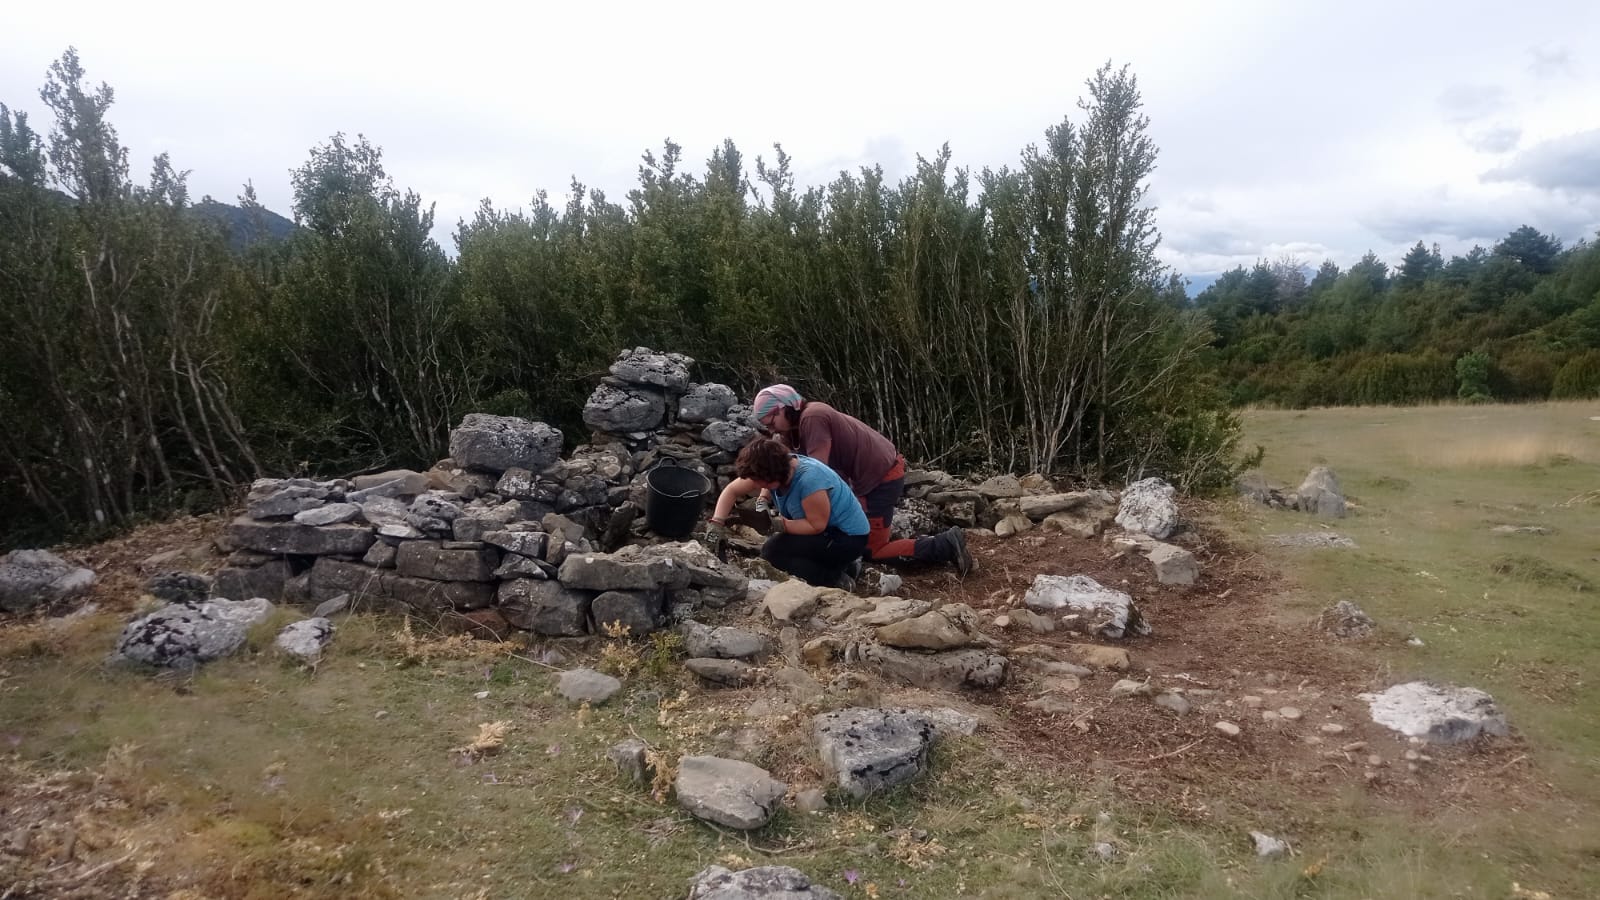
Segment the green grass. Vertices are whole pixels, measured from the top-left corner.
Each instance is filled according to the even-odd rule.
[[[707,865],[792,864],[846,896],[939,897],[1205,898],[1510,897],[1513,881],[1563,897],[1600,896],[1600,729],[1591,686],[1600,674],[1600,615],[1595,596],[1598,504],[1569,502],[1600,482],[1600,409],[1595,405],[1257,412],[1246,416],[1250,439],[1267,446],[1266,473],[1293,488],[1312,464],[1332,465],[1358,509],[1336,527],[1360,543],[1356,551],[1260,550],[1293,584],[1280,613],[1301,622],[1337,599],[1354,599],[1379,621],[1381,637],[1370,643],[1374,670],[1467,683],[1493,692],[1523,736],[1542,790],[1483,803],[1444,799],[1426,809],[1404,809],[1352,788],[1313,804],[1266,772],[1252,784],[1195,784],[1184,808],[1131,800],[1114,784],[1093,779],[1069,740],[1023,759],[980,736],[941,745],[931,778],[861,804],[834,795],[824,815],[784,814],[752,836],[709,827],[616,777],[603,751],[635,732],[668,753],[722,751],[717,733],[739,725],[743,701],[639,672],[615,701],[592,711],[575,710],[552,694],[552,672],[517,657],[414,661],[394,635],[394,623],[360,616],[342,621],[333,652],[314,673],[267,653],[272,627],[259,628],[249,651],[188,678],[101,668],[120,621],[107,615],[59,632],[31,632],[0,643],[0,752],[33,769],[90,769],[118,788],[127,809],[103,813],[159,851],[158,871],[189,873],[205,897],[681,897],[691,875]],[[801,787],[818,783],[797,721],[777,729],[754,759]],[[1300,514],[1238,507],[1220,524],[1251,536],[1317,527]],[[450,751],[492,721],[513,723],[502,753],[466,765]],[[1293,836],[1296,857],[1257,861],[1245,832],[1254,829]],[[1472,439],[1471,450],[1421,462],[1417,449]],[[1493,524],[1551,527],[1549,536],[1491,534]],[[1522,443],[1501,453],[1483,435],[1513,434]],[[1090,853],[1103,840],[1118,849],[1109,863]]]

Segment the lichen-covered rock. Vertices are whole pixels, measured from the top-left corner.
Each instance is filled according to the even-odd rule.
[[[202,602],[210,595],[214,581],[212,577],[197,573],[187,572],[166,572],[154,576],[146,583],[146,592],[157,599],[167,603],[179,603]]]
[[[784,866],[765,866],[750,868],[735,872],[714,864],[698,873],[692,881],[688,900],[842,900],[841,895],[811,881],[809,877],[798,870]]]
[[[315,617],[292,623],[284,628],[276,638],[275,645],[280,651],[307,662],[314,662],[319,659],[323,650],[332,639],[334,627],[331,621],[326,618]]]
[[[1046,612],[1070,610],[1085,616],[1084,630],[1111,638],[1121,638],[1130,633],[1142,635],[1150,633],[1150,628],[1127,593],[1105,587],[1090,577],[1082,575],[1062,576],[1041,574],[1036,576],[1024,598],[1025,605],[1034,610]]]
[[[813,721],[813,739],[825,772],[834,777],[841,788],[857,800],[874,793],[910,781],[924,772],[939,731],[930,717],[905,709],[850,708],[814,716]]]
[[[562,447],[563,436],[560,430],[542,422],[534,422],[519,418],[473,413],[465,416],[461,424],[451,433],[449,445],[450,457],[461,467],[499,473],[512,468],[522,468],[537,472],[559,459]]]
[[[660,427],[664,422],[666,407],[665,397],[658,389],[633,385],[602,383],[592,392],[585,405],[582,414],[584,423],[596,431],[618,434],[650,431]]]
[[[677,415],[678,421],[688,424],[698,424],[710,422],[723,417],[737,399],[734,391],[726,385],[714,383],[692,385],[689,390],[680,400]]]
[[[72,564],[45,549],[24,549],[10,552],[0,558],[0,612],[24,612],[37,606],[76,598],[89,590],[97,580],[92,570]]]
[[[631,385],[647,385],[678,392],[687,390],[690,383],[689,367],[694,363],[694,359],[679,353],[658,353],[646,347],[638,347],[622,351],[609,369],[612,376]]]
[[[756,435],[756,430],[742,423],[726,421],[716,421],[707,426],[702,433],[702,439],[728,453],[736,453]]]
[[[941,530],[940,513],[938,507],[924,500],[914,499],[904,499],[895,510],[891,524],[891,534],[896,539],[903,539],[929,535]]]
[[[122,632],[113,659],[147,664],[161,667],[186,669],[231,654],[243,645],[251,627],[271,613],[272,604],[263,598],[236,601],[217,599],[195,604],[171,604],[130,622]]]
[[[1175,499],[1175,488],[1160,478],[1146,478],[1129,485],[1123,492],[1115,522],[1129,532],[1146,534],[1163,541],[1181,528],[1181,518]]]

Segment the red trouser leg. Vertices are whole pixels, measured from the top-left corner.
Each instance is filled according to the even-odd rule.
[[[910,539],[891,540],[891,526],[894,509],[903,491],[904,481],[903,476],[881,484],[866,495],[857,497],[869,521],[868,557],[876,561],[902,559],[912,557],[915,547],[915,541]]]

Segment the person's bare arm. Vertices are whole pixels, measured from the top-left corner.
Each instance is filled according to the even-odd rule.
[[[805,514],[804,519],[781,519],[783,533],[799,535],[811,535],[820,534],[826,529],[831,512],[831,503],[827,490],[820,489],[802,499],[802,508]]]
[[[732,481],[720,494],[712,515],[710,519],[713,523],[725,524],[728,517],[739,500],[759,490],[755,482],[747,478],[739,478]]]

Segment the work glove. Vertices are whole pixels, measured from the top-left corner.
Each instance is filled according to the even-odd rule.
[[[772,505],[767,497],[763,496],[757,499],[754,506],[755,511],[759,513],[770,513],[772,510]]]
[[[700,536],[702,544],[715,555],[720,557],[729,535],[728,530],[725,524],[708,521],[705,532]]]

